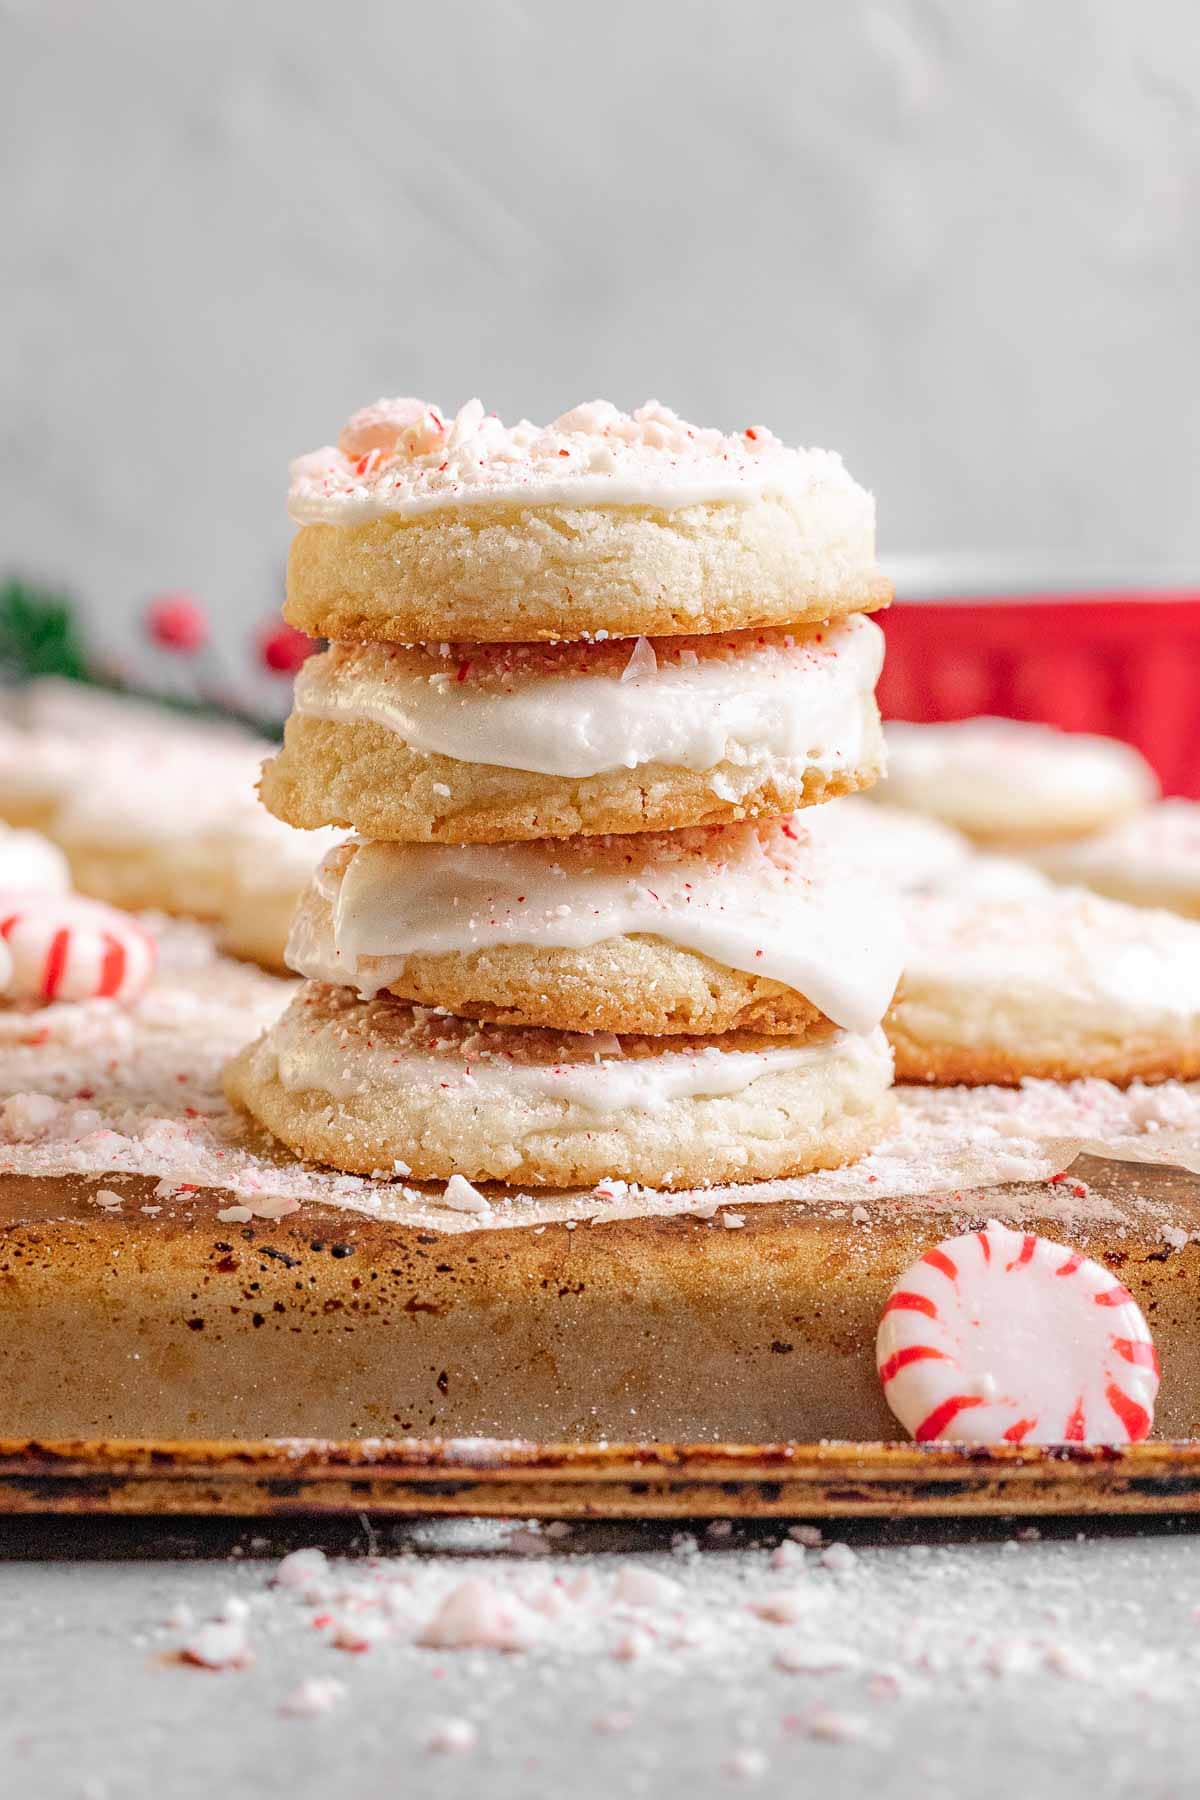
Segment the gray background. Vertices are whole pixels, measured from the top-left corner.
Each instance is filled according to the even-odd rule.
[[[218,612],[231,657],[276,599],[288,529],[282,501],[288,455],[328,440],[351,408],[384,392],[414,392],[452,408],[476,391],[502,414],[544,418],[597,393],[629,406],[652,394],[705,423],[767,422],[793,440],[836,446],[880,498],[881,540],[890,553],[987,555],[1119,571],[1200,570],[1200,424],[1193,351],[1200,305],[1200,37],[1191,0],[819,0],[510,0],[257,4],[252,0],[6,0],[0,18],[4,278],[0,285],[4,519],[0,563],[76,585],[112,643],[129,636],[147,593],[190,586]]]

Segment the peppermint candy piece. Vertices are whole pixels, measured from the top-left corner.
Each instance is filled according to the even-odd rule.
[[[928,1251],[901,1276],[886,1303],[877,1334],[877,1368],[891,1411],[918,1442],[946,1440],[980,1443],[1129,1443],[1148,1437],[1160,1371],[1147,1323],[1132,1296],[1102,1265],[1067,1246],[991,1221],[984,1230],[947,1240]]]
[[[109,998],[125,1002],[136,998],[146,989],[155,963],[155,943],[134,918],[99,902],[47,893],[0,894],[0,937],[12,966],[2,989],[8,1000],[42,1003]]]

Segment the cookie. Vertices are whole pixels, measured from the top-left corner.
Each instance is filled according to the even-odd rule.
[[[296,918],[286,960],[298,973],[372,997],[382,990],[473,1018],[563,1030],[706,1035],[741,1029],[801,1039],[837,1027],[863,1033],[877,1026],[895,991],[901,968],[901,936],[876,884],[809,840],[804,813],[780,821],[665,834],[495,846],[349,844],[326,859]]]
[[[873,883],[893,893],[917,891],[947,883],[967,866],[974,853],[970,841],[961,833],[935,819],[894,806],[879,807],[864,795],[853,795],[805,811],[802,822],[807,836],[819,855],[835,857],[841,866],[854,868]]]
[[[813,631],[722,634],[718,637],[559,646],[338,646],[307,661],[299,676],[282,752],[265,767],[260,791],[269,810],[295,826],[349,826],[374,839],[466,843],[674,829],[782,813],[870,785],[881,768],[881,734],[873,691],[882,661],[882,634],[872,620],[859,616]]]
[[[93,748],[86,765],[50,821],[49,831],[67,856],[75,886],[86,894],[132,910],[151,909],[209,920],[220,920],[229,889],[229,859],[233,842],[258,828],[253,786],[264,746],[196,746],[186,735],[163,732],[146,741],[136,736]]]
[[[889,723],[886,729],[888,773],[874,796],[881,801],[931,815],[988,845],[1009,847],[1086,834],[1105,827],[1147,804],[1158,795],[1156,776],[1139,752],[1118,740],[1007,719],[980,717],[955,723],[928,725]]]
[[[338,833],[300,833],[269,816],[257,802],[254,786],[267,745],[256,740],[165,729],[161,723],[157,730],[120,738],[91,753],[47,827],[65,854],[78,891],[129,910],[153,910],[212,922],[228,952],[280,969],[292,914],[320,859],[338,842]]]
[[[1094,835],[1030,848],[1022,853],[1055,882],[1080,885],[1132,905],[1164,909],[1191,918],[1200,918],[1200,803],[1178,798],[1161,801]]]
[[[1077,889],[1057,888],[1021,864],[983,857],[948,890],[910,898],[906,909],[909,944],[901,990],[885,1021],[900,1081],[1014,1085],[1030,1077],[1058,1081],[1095,1077],[1118,1083],[1200,1078],[1200,926],[1166,913],[1136,909]]]
[[[30,733],[5,721],[0,723],[0,819],[14,828],[46,831],[59,807],[70,793],[86,762],[86,752],[80,744],[56,732]]]
[[[307,982],[279,1021],[229,1065],[226,1094],[299,1154],[350,1172],[389,1170],[398,1162],[417,1179],[491,1180],[527,1187],[591,1185],[605,1177],[667,1188],[763,1179],[843,1164],[866,1152],[880,1135],[890,1114],[891,1057],[882,1034],[838,1034],[808,1045],[735,1033],[719,1039],[612,1038],[480,1025],[415,1008],[390,997],[362,1002],[345,990]]]
[[[602,401],[576,407],[546,427],[504,425],[474,400],[449,421],[424,401],[381,401],[352,418],[337,443],[294,462],[288,508],[300,527],[289,560],[286,617],[312,637],[409,643],[451,638],[487,642],[692,634],[821,620],[887,605],[892,591],[876,564],[874,502],[830,451],[789,449],[762,426],[730,436],[693,427],[653,401],[629,416]]]
[[[330,831],[301,832],[280,823],[260,806],[253,811],[251,828],[232,837],[227,847],[227,883],[218,922],[218,938],[224,952],[278,972],[286,970],[285,950],[297,908],[323,858],[331,853],[341,841],[341,834]]]

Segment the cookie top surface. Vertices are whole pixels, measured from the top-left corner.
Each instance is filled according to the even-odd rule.
[[[1148,893],[1172,894],[1179,900],[1200,901],[1200,803],[1176,797],[1151,806],[1094,835],[1051,845],[1034,854],[1037,865],[1057,880],[1099,886],[1117,882],[1130,893],[1142,888]]]
[[[930,814],[978,837],[1012,840],[1078,834],[1099,828],[1155,798],[1158,783],[1149,765],[1134,747],[1114,739],[1010,719],[979,717],[945,724],[890,723],[887,727],[888,775],[877,796],[880,800]]]
[[[965,1010],[991,999],[1046,1008],[1046,1014],[1101,1014],[1112,1034],[1145,1026],[1148,1020],[1200,1019],[1200,925],[1167,912],[1140,909],[1073,887],[1056,887],[1034,869],[1008,858],[978,857],[942,890],[909,899],[906,905],[909,944],[904,989],[907,998],[934,988],[954,995]]]
[[[829,506],[873,519],[873,499],[853,481],[836,452],[789,448],[764,426],[751,426],[733,435],[691,425],[654,400],[627,414],[603,400],[578,405],[544,427],[523,420],[509,427],[474,398],[449,419],[436,406],[414,398],[383,399],[353,415],[334,444],[298,458],[292,465],[288,509],[297,523],[350,525],[384,517],[409,517],[468,506],[642,507],[672,509],[705,503],[747,500],[765,494],[828,496]]]
[[[337,1098],[358,1092],[364,1058],[385,1083],[396,1080],[401,1063],[435,1064],[439,1083],[448,1076],[467,1090],[492,1081],[506,1085],[531,1079],[538,1088],[547,1080],[552,1091],[578,1088],[588,1105],[607,1106],[600,1083],[607,1081],[615,1093],[615,1072],[639,1069],[638,1082],[658,1079],[664,1070],[695,1092],[720,1093],[766,1067],[817,1067],[830,1059],[849,1034],[834,1034],[810,1043],[788,1043],[749,1032],[725,1033],[720,1039],[676,1037],[668,1040],[636,1034],[574,1033],[465,1020],[435,1009],[412,1005],[387,994],[365,1002],[343,989],[307,981],[272,1028],[269,1038],[281,1062],[296,1059],[284,1073],[284,1085],[315,1086]]]

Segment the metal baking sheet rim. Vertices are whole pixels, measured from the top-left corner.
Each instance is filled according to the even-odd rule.
[[[1044,1448],[905,1443],[733,1445],[538,1445],[497,1440],[404,1440],[362,1442],[290,1440],[206,1442],[0,1440],[0,1513],[223,1516],[464,1515],[531,1518],[861,1517],[1200,1514],[1200,1440],[1117,1447],[1064,1445]]]

